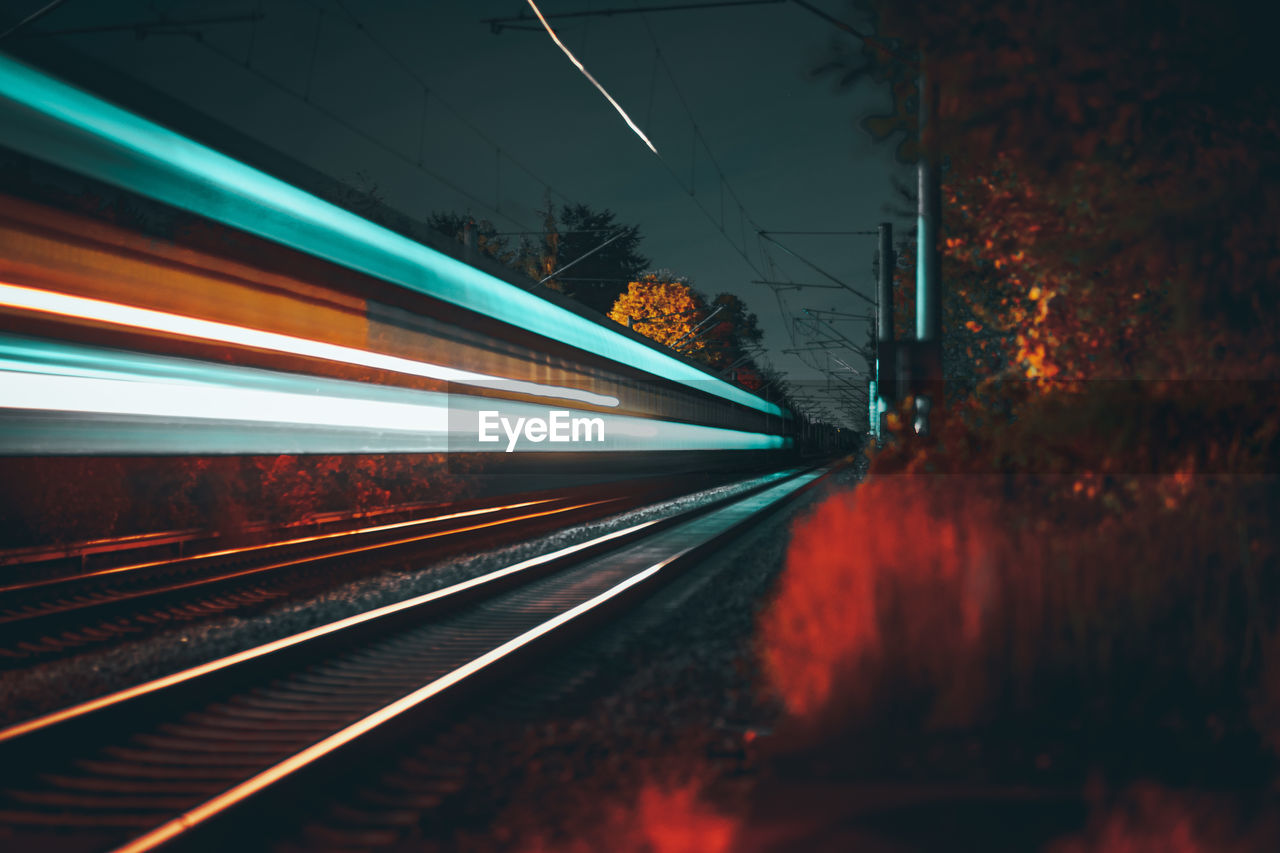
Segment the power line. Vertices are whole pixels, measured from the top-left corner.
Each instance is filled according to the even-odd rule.
[[[789,280],[754,280],[750,283],[768,285],[779,290],[800,289],[844,289],[842,285],[832,284],[817,284],[805,282],[797,282]]]
[[[849,285],[824,270],[798,253],[776,240],[768,236],[768,232],[760,231],[760,236],[764,239],[768,240],[812,269],[836,284],[841,286],[861,299],[874,306],[875,301],[854,289]]]
[[[850,231],[780,231],[772,230],[764,233],[770,234],[793,235],[818,236],[835,235],[877,236],[879,232],[872,230]]]
[[[199,39],[202,35],[200,27],[260,20],[263,16],[259,11],[248,13],[178,19],[173,19],[163,16],[153,20],[140,21],[118,24],[110,24],[39,31],[24,34],[23,38],[45,37],[116,32],[132,32],[139,38],[151,35],[170,35],[189,36]]]
[[[0,34],[0,40],[7,38],[55,9],[62,4],[66,0],[51,0],[53,1],[29,14],[25,17]]]
[[[444,98],[405,60],[398,54],[387,46],[363,21],[350,11],[342,0],[335,0],[336,4],[350,22],[367,40],[393,63],[400,67],[426,94],[430,93],[435,101],[442,105],[457,120],[498,153],[548,191],[567,203],[572,200],[554,188],[551,183],[536,173],[508,150],[475,124],[453,105]],[[311,5],[315,5],[311,0],[307,0]]]
[[[718,0],[714,2],[699,2],[649,7],[631,8],[616,8],[558,13],[545,13],[544,17],[548,19],[559,19],[605,17],[652,12],[682,11],[739,6],[778,4],[789,0]],[[481,23],[488,23],[493,34],[500,34],[503,29],[537,31],[537,27],[531,25],[537,20],[526,15],[522,12],[516,16],[482,19]]]
[[[439,173],[426,167],[419,158],[417,162],[394,147],[331,110],[322,106],[309,97],[321,26],[325,9],[310,0],[305,1],[317,11],[317,20],[305,91],[299,92],[272,77],[252,64],[258,20],[264,17],[259,7],[252,13],[236,17],[251,22],[249,52],[244,60],[198,36],[195,41],[226,61],[238,66],[280,91],[302,102],[315,111],[359,138],[403,162],[473,203],[522,228],[527,228],[528,224],[503,212]],[[213,24],[230,22],[230,16],[178,22],[161,20],[150,25],[173,24]],[[51,3],[3,34],[7,35],[53,9],[59,3]],[[106,32],[118,27],[71,29],[62,34]],[[550,192],[554,192],[550,184],[529,172],[531,176]],[[524,168],[518,161],[508,155],[512,162]],[[467,123],[473,132],[480,133],[478,129]],[[562,193],[555,193],[566,200]],[[139,25],[127,25],[133,29]],[[486,139],[492,145],[497,145]]]
[[[615,229],[586,229],[584,230],[548,231],[544,230],[499,232],[494,232],[491,236],[549,236],[553,235],[562,236],[572,234],[609,234],[613,233]]]
[[[344,129],[448,188],[460,196],[493,213],[497,216],[522,228],[527,228],[529,224],[501,211],[436,171],[430,169],[364,129],[281,82],[237,57],[205,40],[198,40],[199,44],[225,60],[242,68],[282,92],[298,100]]]
[[[640,17],[649,38],[654,47],[656,62],[662,66],[693,128],[694,152],[700,139],[719,181],[719,190],[726,191],[738,209],[742,230],[746,231],[746,224],[750,223],[753,230],[761,231],[759,224],[747,211],[743,202],[725,176],[724,171],[706,139],[672,70],[645,15],[641,13]],[[697,196],[695,184],[691,182],[686,192],[705,216],[755,273],[762,278],[769,278],[749,256],[744,234],[743,246],[739,247],[726,229],[722,214],[720,221]],[[659,153],[660,161],[678,185],[684,188],[683,181],[665,157]]]

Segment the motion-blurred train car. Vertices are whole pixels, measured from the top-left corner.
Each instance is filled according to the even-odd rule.
[[[469,472],[518,477],[547,487],[561,481],[782,467],[796,458],[799,421],[793,414],[624,328],[528,282],[486,258],[473,258],[389,209],[362,218],[324,199],[339,193],[334,181],[86,60],[57,55],[40,59],[60,76],[0,55],[0,456],[23,457],[291,454],[438,454]],[[93,79],[100,97],[63,80]],[[164,115],[166,127],[142,116]]]

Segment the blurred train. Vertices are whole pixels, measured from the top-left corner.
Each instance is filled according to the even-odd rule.
[[[831,450],[832,433],[557,295],[522,282],[488,258],[459,259],[462,249],[425,236],[389,212],[384,226],[345,210],[298,186],[323,187],[324,178],[223,128],[213,133],[223,145],[292,178],[290,184],[14,59],[0,55],[0,455],[435,453],[485,458],[486,470],[610,474],[781,467],[805,452]],[[584,440],[559,441],[530,432],[496,441],[484,429],[499,420],[528,423],[566,417],[601,427]],[[183,127],[206,121],[170,102],[163,114],[188,118]]]

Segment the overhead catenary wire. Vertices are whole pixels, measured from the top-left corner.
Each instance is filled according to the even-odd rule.
[[[769,232],[759,231],[761,238],[766,239],[831,281],[844,288],[861,299],[874,306],[875,301],[861,293],[843,281],[819,267],[811,261],[778,241],[769,236]]]
[[[316,20],[310,56],[304,100],[310,102],[316,62],[324,22],[325,12],[324,8],[316,8]]]
[[[760,232],[762,249],[766,240],[825,276],[832,284],[816,284],[774,279],[760,282],[771,286],[780,309],[791,321],[786,325],[793,347],[782,351],[794,356],[808,367],[827,377],[828,391],[840,396],[842,390],[866,394],[864,390],[835,374],[847,370],[859,375],[863,373],[835,355],[840,349],[846,349],[857,353],[871,362],[872,356],[865,348],[857,345],[833,327],[825,318],[841,319],[872,320],[870,316],[834,311],[800,309],[809,319],[802,318],[789,309],[783,296],[783,291],[815,288],[848,290],[866,301],[872,301],[856,291],[800,254],[769,236],[776,234],[815,236],[878,236],[878,231],[855,230],[839,231],[796,230]],[[797,330],[805,340],[804,346],[797,346]],[[820,353],[826,356],[824,364],[816,356]],[[838,370],[832,366],[833,361],[842,367]],[[838,383],[839,388],[833,388],[833,383]]]
[[[202,25],[235,21],[248,21],[250,25],[248,48],[243,58],[215,45],[211,40],[197,37],[193,40],[218,57],[241,68],[275,89],[300,101],[312,110],[373,146],[406,163],[421,173],[464,198],[522,228],[528,228],[527,223],[496,210],[479,197],[437,172],[426,167],[419,156],[417,161],[373,134],[310,98],[310,78],[314,70],[314,51],[308,70],[308,79],[304,90],[297,90],[266,73],[254,63],[254,51],[258,42],[257,23],[264,15],[262,2],[257,2],[253,14],[203,19],[194,22]],[[318,44],[319,18],[325,10],[313,2],[306,0],[318,13],[316,38]],[[37,15],[31,16],[19,24],[29,23],[58,4],[50,4]],[[553,191],[550,185],[534,176],[549,191]],[[83,30],[83,34],[91,34],[99,30],[92,28]],[[66,35],[79,34],[79,31],[65,31]],[[5,32],[15,32],[16,27]]]
[[[570,202],[568,196],[560,192],[547,180],[536,173],[509,150],[473,122],[445,98],[409,63],[399,54],[388,46],[363,20],[350,10],[342,0],[334,0],[337,6],[355,29],[390,61],[400,69],[427,94],[447,111],[461,124],[527,176],[563,201]],[[314,6],[314,0],[306,0]]]
[[[661,48],[656,36],[645,14],[640,14],[641,21],[654,49],[655,60],[665,73],[693,129],[694,152],[700,140],[719,182],[722,194],[727,191],[728,196],[738,208],[742,235],[741,246],[734,241],[725,225],[723,214],[718,218],[698,197],[693,179],[694,161],[691,157],[690,170],[690,185],[686,187],[682,178],[666,157],[659,153],[659,160],[678,185],[682,187],[708,220],[757,275],[766,278],[758,263],[750,257],[745,233],[747,224],[755,231],[761,230],[760,225],[748,212],[745,205],[725,175],[724,171],[709,144]],[[656,69],[651,81],[651,100],[657,77]],[[724,204],[723,197],[720,204],[723,212]]]
[[[305,94],[282,83],[260,69],[206,40],[197,40],[198,44],[227,61],[242,68],[274,88],[298,100],[333,123],[446,187],[463,198],[521,228],[528,228],[530,224],[493,208],[488,202],[441,174],[419,162],[412,156],[389,144],[360,126],[313,100],[309,100]]]
[[[639,13],[655,49],[655,67],[651,74],[647,125],[651,125],[656,81],[656,65],[661,62],[693,127],[693,141],[689,166],[689,185],[686,192],[727,241],[759,277],[756,282],[770,285],[783,318],[795,316],[786,305],[782,290],[808,287],[844,288],[873,306],[874,301],[794,251],[775,240],[770,241],[835,284],[831,285],[805,285],[789,280],[783,281],[764,242],[766,234],[749,215],[729,184],[660,49],[644,12],[676,11],[686,8],[706,8],[723,5],[757,5],[753,3],[695,3],[642,7],[636,2],[633,10],[608,9],[566,13],[556,17],[589,17],[627,12]],[[915,64],[915,57],[906,55],[898,47],[833,16],[805,0],[794,0],[794,4],[864,42],[885,56]],[[698,197],[697,176],[697,147],[701,141],[715,170],[719,195],[719,217],[715,216]],[[739,209],[740,244],[731,237],[726,220],[726,187]],[[790,235],[877,235],[876,231],[788,231],[774,233]],[[757,232],[757,249],[760,267],[751,259],[745,229],[749,220]],[[522,18],[512,19],[487,19],[495,34],[505,26],[519,28]],[[665,158],[660,158],[670,174],[683,187],[683,182],[676,170]],[[794,346],[795,336],[794,322],[785,326]],[[762,273],[760,266],[769,267],[769,275]],[[861,347],[853,345],[851,349],[866,354]]]
[[[815,236],[825,236],[832,235],[847,236],[851,235],[856,236],[877,236],[879,232],[872,230],[832,231],[783,231],[771,230],[765,233],[771,234]]]
[[[555,277],[560,273],[565,271],[598,252],[619,239],[632,233],[632,229],[628,229],[624,228],[605,241],[594,248],[583,254],[541,279],[538,284],[544,284]]]
[[[7,38],[54,10],[66,0],[52,0],[52,1],[30,13],[24,17],[0,34],[0,40]]]
[[[758,262],[748,253],[747,224],[758,234],[764,230],[748,211],[740,196],[725,175],[723,168],[711,147],[647,19],[642,14],[641,19],[653,45],[654,55],[647,112],[651,122],[656,97],[657,75],[659,68],[665,73],[692,128],[692,144],[687,193],[704,215],[751,268],[760,274],[762,264],[769,263],[767,247],[757,238]],[[425,95],[435,93],[407,62],[386,46],[368,26],[341,0],[335,0],[340,10],[365,37],[421,86]],[[713,212],[698,191],[697,180],[699,168],[697,147],[704,147],[706,159],[715,175],[718,212]],[[494,147],[496,164],[505,156],[537,181],[550,189],[550,184],[536,175],[452,108],[445,106],[478,136]],[[741,247],[731,238],[725,208],[737,206]],[[679,186],[684,184],[672,164],[650,143],[651,148]],[[555,35],[554,30],[546,27],[559,46],[586,75],[586,70]],[[495,184],[500,186],[501,177],[500,166],[495,165]],[[616,109],[629,121],[629,116],[610,98]],[[498,196],[490,210],[501,205],[500,189]],[[779,305],[785,316],[788,312],[780,300]],[[535,3],[530,6],[537,11]],[[634,122],[629,122],[635,131]],[[437,102],[443,101],[436,95]]]
[[[371,45],[385,56],[421,88],[424,100],[420,119],[417,151],[409,155],[310,97],[310,78],[305,91],[298,91],[271,76],[253,63],[253,49],[257,40],[257,19],[262,16],[260,3],[252,20],[249,54],[242,59],[215,45],[207,39],[196,39],[200,44],[219,57],[240,67],[274,88],[304,103],[311,109],[368,143],[406,164],[480,208],[522,229],[529,229],[529,223],[500,208],[500,197],[491,203],[437,171],[427,166],[424,152],[427,118],[427,99],[448,111],[456,120],[497,152],[496,159],[504,158],[550,194],[568,204],[570,199],[472,122],[433,88],[404,59],[391,49],[340,0],[335,0],[335,4],[345,17],[347,25],[361,33]],[[319,17],[326,9],[313,0],[302,0],[316,11]]]
[[[697,2],[647,7],[625,8],[609,8],[591,11],[589,3],[586,11],[551,13],[545,15],[549,19],[561,19],[584,18],[588,20],[595,17],[608,17],[617,15],[640,14],[647,12],[662,12],[776,4],[791,0],[713,0],[709,2]],[[533,30],[525,24],[534,22],[522,12],[516,16],[482,19],[481,23],[488,23],[495,34],[499,33],[504,29]]]
[[[198,39],[204,36],[200,28],[212,26],[246,22],[255,22],[263,16],[259,11],[251,13],[175,18],[160,14],[155,19],[35,31],[29,31],[22,34],[22,38],[45,38],[68,35],[86,35],[125,32],[129,32],[139,39],[151,36],[184,36]]]

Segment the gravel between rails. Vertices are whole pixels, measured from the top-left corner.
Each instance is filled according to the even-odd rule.
[[[597,682],[510,731],[498,754],[506,758],[500,765],[489,764],[495,776],[472,788],[480,793],[470,808],[460,809],[473,820],[437,844],[396,849],[439,849],[473,853],[546,848],[607,849],[617,829],[611,809],[632,815],[640,787],[679,788],[691,784],[731,803],[745,797],[761,767],[755,762],[753,744],[769,734],[782,709],[764,690],[755,647],[756,621],[784,564],[792,527],[833,492],[851,490],[865,475],[866,459],[861,458],[761,523],[659,595],[635,616],[646,624],[639,634],[623,622],[581,652],[602,672]],[[501,811],[484,807],[495,791],[503,791]]]
[[[746,796],[757,768],[751,744],[769,732],[781,709],[762,692],[753,643],[757,615],[784,564],[791,526],[832,492],[850,490],[863,476],[866,461],[860,458],[734,540],[613,623],[492,692],[480,711],[395,746],[395,755],[371,762],[346,782],[308,805],[308,813],[332,817],[263,844],[277,853],[295,853],[343,840],[363,848],[419,853],[448,850],[469,853],[541,849],[626,849],[608,822],[617,810],[630,810],[642,785],[677,786],[696,780],[731,806]],[[369,803],[397,803],[394,821],[352,820],[349,812]],[[398,817],[414,798],[438,793],[444,801],[409,820]]]
[[[140,639],[25,668],[0,672],[0,725],[6,725],[232,653],[338,619],[457,583],[516,562],[642,522],[680,512],[748,489],[754,478],[744,483],[727,484],[661,502],[517,544],[463,557],[455,557],[400,571],[389,571],[329,588],[321,593],[292,599],[252,616],[225,616],[198,623],[184,623]]]

